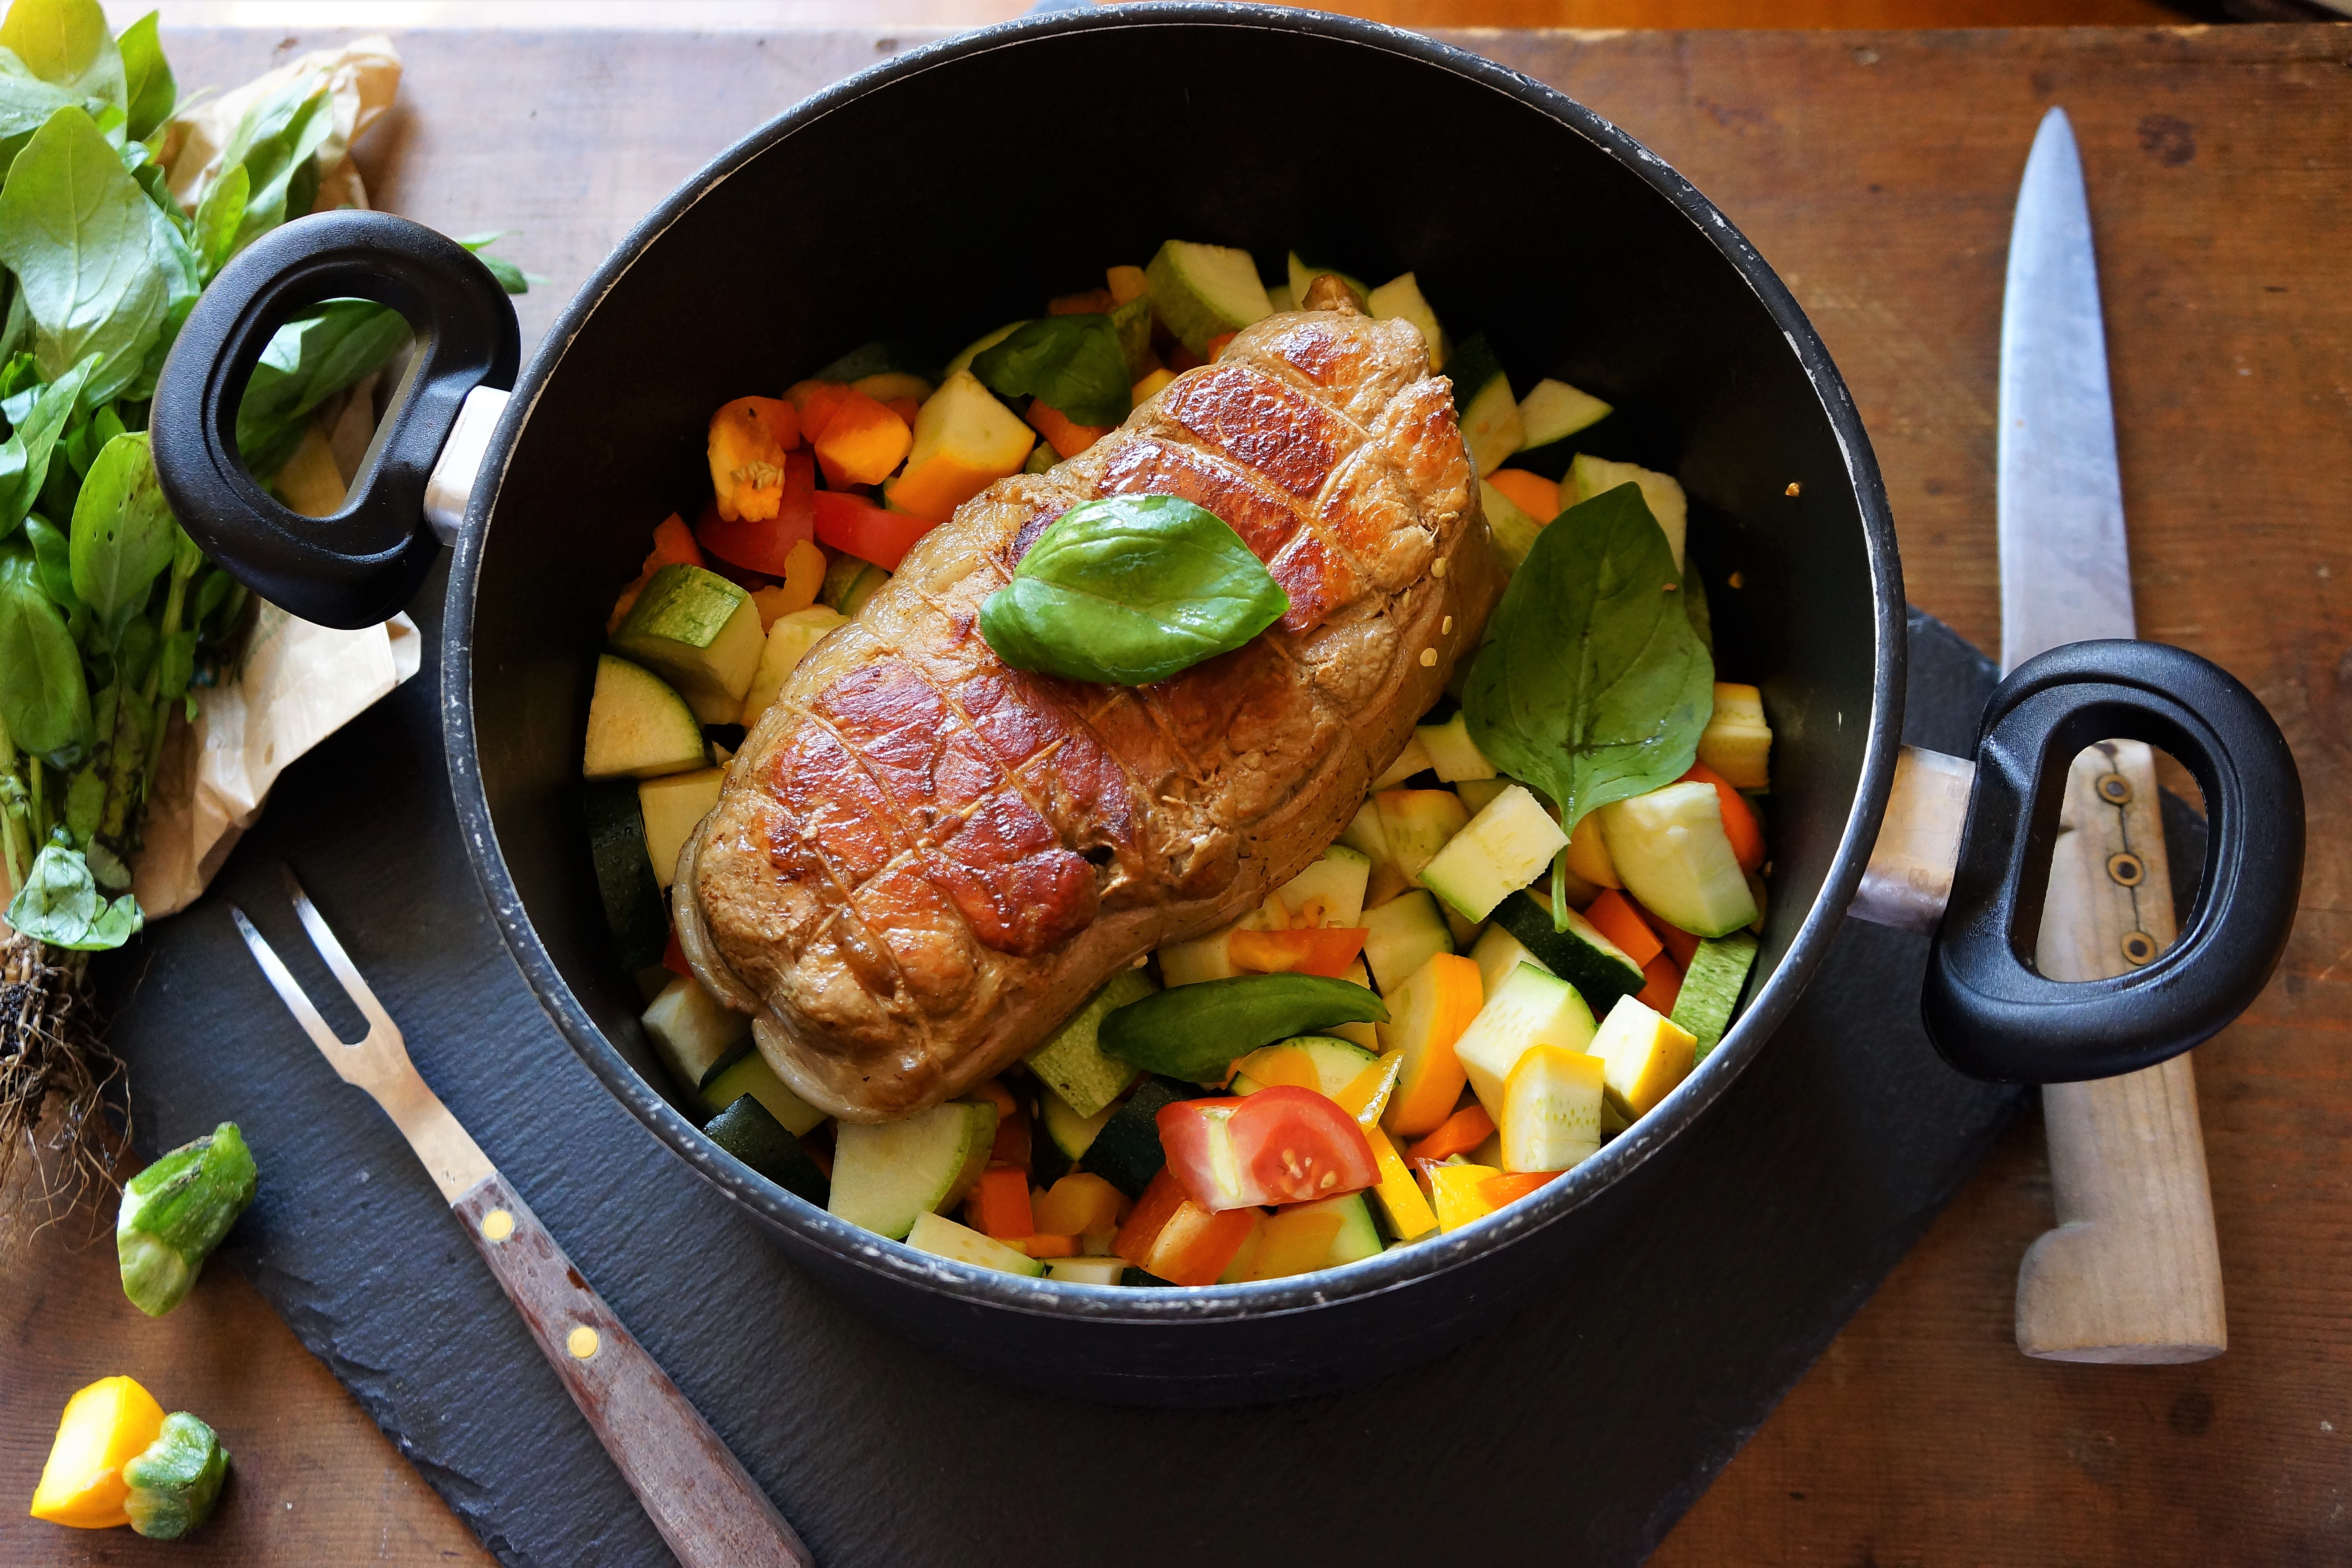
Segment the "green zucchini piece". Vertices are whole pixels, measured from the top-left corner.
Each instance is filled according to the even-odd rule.
[[[1203,1092],[1198,1086],[1155,1075],[1145,1078],[1125,1102],[1117,1109],[1089,1145],[1081,1168],[1101,1176],[1130,1198],[1138,1199],[1166,1163],[1157,1127],[1157,1115],[1161,1107],[1178,1100],[1201,1097]]]
[[[1503,1115],[1504,1086],[1522,1054],[1542,1043],[1581,1052],[1589,1046],[1598,1028],[1591,1009],[1570,984],[1531,963],[1514,970],[1486,1000],[1480,1011],[1455,1043],[1454,1052],[1477,1099],[1498,1122]]]
[[[1066,1168],[1075,1167],[1085,1156],[1116,1111],[1108,1105],[1092,1116],[1082,1116],[1050,1087],[1041,1090],[1039,1098],[1039,1118],[1048,1143],[1064,1157]]]
[[[832,1185],[826,1205],[833,1214],[892,1239],[905,1238],[919,1215],[952,1207],[985,1167],[998,1117],[994,1104],[984,1101],[950,1101],[898,1121],[875,1124],[844,1122],[838,1125]]]
[[[1602,806],[1599,812],[1612,863],[1626,889],[1646,909],[1674,926],[1702,937],[1726,936],[1756,920],[1757,905],[1723,827],[1719,798],[1711,784],[1690,780]]]
[[[641,781],[636,788],[648,865],[659,887],[666,892],[674,882],[679,857],[697,826],[717,804],[726,774],[726,768],[716,766]]]
[[[116,1231],[120,1273],[127,1299],[151,1317],[161,1317],[185,1298],[208,1256],[255,1196],[257,1185],[257,1166],[236,1124],[224,1121],[215,1130],[163,1155],[123,1185]]]
[[[943,369],[943,378],[951,376],[960,371],[968,370],[972,361],[981,353],[999,343],[1024,326],[1030,324],[1030,318],[1008,323],[976,339],[952,358]]]
[[[803,1100],[784,1083],[749,1042],[704,1076],[701,1099],[714,1112],[722,1111],[746,1095],[755,1099],[794,1137],[804,1136],[825,1120],[825,1113]]]
[[[1744,984],[1759,951],[1755,938],[1741,931],[1727,937],[1702,940],[1693,958],[1672,1012],[1672,1021],[1696,1039],[1696,1059],[1702,1061],[1721,1040],[1736,1011]]]
[[[159,1435],[147,1448],[123,1464],[121,1478],[129,1489],[123,1506],[134,1532],[152,1539],[178,1539],[203,1524],[212,1514],[231,1458],[210,1426],[187,1412],[174,1412],[165,1417]]]
[[[703,567],[674,563],[657,571],[612,638],[614,650],[667,679],[703,724],[736,723],[764,646],[765,633],[748,591]]]
[[[1525,786],[1513,786],[1497,796],[1445,845],[1423,870],[1423,881],[1454,910],[1471,921],[1484,921],[1506,896],[1534,882],[1569,842],[1568,837]]]
[[[1146,293],[1116,307],[1108,315],[1118,338],[1130,384],[1140,381],[1147,373],[1152,360],[1151,339],[1152,308],[1150,297]]]
[[[1481,479],[1482,510],[1498,553],[1508,570],[1516,571],[1532,550],[1541,525],[1490,482]]]
[[[1446,784],[1490,780],[1497,776],[1498,769],[1486,758],[1468,734],[1466,712],[1458,710],[1442,724],[1418,726],[1414,738],[1421,743],[1438,779]]]
[[[1410,271],[1371,290],[1367,297],[1368,312],[1378,320],[1400,319],[1409,321],[1420,331],[1425,344],[1431,371],[1435,374],[1445,368],[1444,338],[1441,324],[1419,288],[1415,275]]]
[[[854,616],[873,594],[889,580],[890,574],[877,565],[852,555],[839,553],[830,563],[819,592],[819,602],[845,617]]]
[[[642,1015],[641,1024],[683,1097],[695,1097],[714,1067],[730,1058],[750,1038],[751,1019],[715,998],[688,974],[673,978]]]
[[[1139,1068],[1104,1054],[1097,1041],[1103,1019],[1111,1011],[1150,995],[1158,987],[1142,969],[1121,970],[1040,1046],[1024,1058],[1032,1071],[1080,1117],[1091,1117],[1110,1105],[1140,1073]]]
[[[1298,1212],[1333,1212],[1339,1215],[1342,1222],[1324,1267],[1338,1267],[1383,1251],[1383,1244],[1364,1194],[1359,1193],[1296,1206]]]
[[[1145,268],[1152,305],[1160,320],[1192,353],[1205,358],[1210,339],[1236,331],[1271,313],[1272,307],[1249,251],[1237,248],[1171,239],[1164,244]]]
[[[1447,366],[1464,442],[1481,479],[1500,466],[1520,447],[1523,432],[1518,405],[1506,373],[1483,334],[1475,334],[1457,347]]]
[[[1378,1051],[1357,1043],[1329,1036],[1304,1036],[1275,1043],[1277,1047],[1299,1050],[1306,1055],[1316,1069],[1318,1091],[1334,1099],[1378,1059]],[[1254,1094],[1265,1086],[1238,1072],[1229,1087],[1234,1095]]]
[[[670,931],[668,910],[650,860],[635,781],[624,778],[590,785],[583,795],[590,851],[605,920],[614,938],[621,967],[631,972],[661,963]]]
[[[1563,496],[1564,505],[1579,504],[1627,482],[1637,484],[1653,516],[1666,535],[1677,571],[1684,569],[1688,500],[1680,482],[1671,476],[1628,463],[1617,462],[1580,453],[1571,461],[1566,482],[1574,489],[1573,501]]]
[[[1033,448],[1022,472],[1034,475],[1045,473],[1060,460],[1050,442],[1040,440]]]
[[[829,1184],[821,1169],[801,1146],[797,1138],[781,1123],[753,1094],[740,1096],[710,1120],[703,1131],[715,1143],[756,1173],[814,1205],[824,1206],[829,1194]]]
[[[1433,894],[1417,888],[1363,913],[1362,923],[1368,933],[1363,951],[1364,961],[1383,995],[1392,993],[1433,954],[1455,952],[1453,937]]]
[[[905,1241],[916,1250],[977,1267],[1033,1278],[1045,1274],[1045,1265],[1017,1248],[932,1212],[917,1216]]]
[[[1612,405],[1554,378],[1541,379],[1519,403],[1524,435],[1521,452],[1535,450],[1560,441],[1599,422],[1613,411]]]
[[[1062,1281],[1100,1286],[1120,1285],[1124,1274],[1131,1268],[1117,1257],[1075,1257],[1045,1260],[1045,1273],[1047,1278]]]
[[[1124,1287],[1136,1288],[1173,1288],[1171,1282],[1153,1275],[1143,1269],[1128,1266],[1121,1272],[1118,1283]]]
[[[598,657],[583,750],[583,775],[591,781],[619,777],[646,778],[702,766],[707,755],[700,723],[691,708],[667,681],[643,667],[606,653]]]
[[[1569,910],[1565,929],[1557,929],[1552,913],[1526,891],[1512,894],[1496,906],[1491,917],[1494,928],[1507,932],[1529,952],[1536,963],[1574,986],[1591,1005],[1604,1014],[1621,996],[1639,994],[1646,983],[1642,968],[1575,910]]]

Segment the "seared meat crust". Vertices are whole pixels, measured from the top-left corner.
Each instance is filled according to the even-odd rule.
[[[704,984],[754,1016],[761,1051],[795,1092],[845,1121],[892,1121],[958,1094],[1030,1050],[1109,976],[1162,943],[1199,935],[1239,916],[1321,854],[1479,635],[1501,582],[1445,381],[1431,375],[1416,330],[1360,316],[1340,291],[1318,290],[1312,310],[1271,317],[1239,334],[1215,363],[1186,372],[1086,453],[1048,471],[999,481],[919,543],[891,582],[803,660],[731,763],[719,801],[691,843],[674,895],[683,944]],[[978,633],[977,613],[1045,527],[1076,503],[1108,493],[1166,493],[1194,500],[1233,525],[1291,595],[1290,612],[1250,645],[1146,689],[1070,683],[1006,668]]]

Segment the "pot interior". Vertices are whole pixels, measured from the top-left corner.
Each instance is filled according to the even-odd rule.
[[[741,394],[772,395],[863,341],[903,338],[944,359],[982,332],[1101,282],[1106,264],[1143,263],[1170,237],[1247,246],[1272,277],[1292,249],[1377,283],[1410,268],[1454,337],[1484,331],[1520,390],[1555,375],[1618,406],[1586,448],[1677,474],[1691,497],[1690,549],[1711,594],[1719,676],[1762,686],[1776,737],[1766,817],[1774,862],[1768,921],[1747,1023],[1698,1078],[1733,1073],[1784,1005],[1830,918],[1798,937],[1838,865],[1869,751],[1900,698],[1874,684],[1882,659],[1899,659],[1900,600],[1876,473],[1835,376],[1784,293],[1706,204],[1605,125],[1513,77],[1423,42],[1337,20],[1163,19],[1109,12],[1067,26],[1014,26],[911,57],[813,101],[731,153],[695,199],[681,194],[591,284],[525,379],[522,418],[479,548],[473,613],[453,604],[452,628],[470,626],[471,726],[490,825],[515,904],[497,896],[527,971],[578,1042],[590,1024],[663,1095],[671,1092],[636,1023],[641,1000],[605,930],[583,829],[579,759],[594,656],[614,594],[635,574],[655,523],[708,494],[703,431],[713,408]],[[791,1222],[794,1203],[752,1181],[771,1217]]]

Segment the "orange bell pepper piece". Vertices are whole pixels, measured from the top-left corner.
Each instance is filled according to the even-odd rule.
[[[1128,265],[1107,268],[1108,291],[1116,306],[1125,304],[1149,292],[1148,277],[1142,268]]]
[[[1173,1284],[1195,1286],[1212,1285],[1222,1275],[1261,1221],[1263,1211],[1251,1206],[1214,1213],[1192,1201],[1172,1173],[1164,1168],[1154,1178],[1113,1243],[1114,1253],[1131,1265]]]
[[[789,431],[797,445],[797,417],[790,404],[770,399],[739,398],[720,406],[709,426],[707,458],[719,516],[728,521],[765,520],[776,516],[783,489],[783,455],[789,444],[778,438],[778,430]]]
[[[1677,968],[1686,971],[1696,952],[1700,939],[1692,933],[1681,930],[1635,901],[1628,900],[1630,906],[1651,931]]]
[[[786,390],[786,398],[796,410],[801,436],[813,445],[821,437],[834,413],[851,389],[846,384],[812,380],[797,383]]]
[[[1496,1126],[1485,1108],[1475,1104],[1454,1111],[1442,1125],[1405,1151],[1408,1161],[1442,1161],[1456,1153],[1467,1153],[1494,1134]]]
[[[1607,939],[1624,952],[1633,963],[1645,968],[1664,947],[1659,938],[1621,890],[1606,889],[1583,910],[1586,919]]]
[[[817,459],[829,485],[836,489],[847,484],[874,485],[891,476],[907,456],[912,442],[911,425],[882,404],[854,388],[846,388],[814,444]]]
[[[653,530],[653,547],[644,563],[639,576],[623,589],[608,619],[607,633],[616,629],[651,579],[663,564],[683,563],[704,567],[708,562],[692,531],[679,514],[674,512]]]
[[[1488,1179],[1477,1184],[1477,1196],[1490,1208],[1499,1208],[1536,1191],[1565,1173],[1559,1172],[1535,1172],[1519,1173],[1510,1173]]]
[[[1105,1179],[1090,1173],[1075,1173],[1062,1178],[1032,1201],[1036,1223],[1043,1232],[1085,1236],[1117,1231],[1130,1201]]]
[[[1078,1237],[1075,1236],[1040,1234],[1023,1238],[1013,1239],[1013,1244],[1034,1258],[1066,1258],[1077,1256]]]
[[[992,1165],[983,1173],[967,1203],[967,1224],[996,1239],[1015,1240],[1037,1234],[1026,1172],[1017,1167]]]
[[[1228,939],[1228,958],[1236,968],[1264,973],[1296,973],[1341,979],[1358,958],[1370,933],[1367,928],[1305,928],[1275,931],[1234,931]]]
[[[1683,976],[1671,957],[1662,952],[1643,966],[1647,983],[1635,999],[1663,1016],[1671,1016],[1678,996]]]
[[[1111,427],[1076,425],[1056,409],[1033,398],[1024,419],[1047,440],[1058,457],[1066,458],[1076,456],[1107,435]]]

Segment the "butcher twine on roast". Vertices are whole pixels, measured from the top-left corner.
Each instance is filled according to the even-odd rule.
[[[966,1091],[1031,1050],[1108,978],[1164,943],[1201,935],[1237,918],[1320,856],[1478,637],[1501,581],[1445,379],[1431,375],[1418,329],[1362,315],[1337,279],[1318,279],[1303,310],[1269,316],[1238,334],[1214,363],[1184,372],[1087,451],[1045,472],[1000,480],[921,539],[887,585],[804,658],[730,764],[718,805],[689,841],[673,896],[683,947],[703,984],[754,1017],[758,1048],[795,1093],[845,1121],[895,1121]],[[1192,500],[1232,525],[1289,594],[1288,614],[1246,646],[1144,689],[1088,685],[1006,668],[979,633],[976,616],[1040,533],[1070,507],[1102,495],[1149,493]]]

